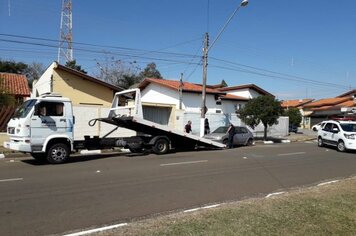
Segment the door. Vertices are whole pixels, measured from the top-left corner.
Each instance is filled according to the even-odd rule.
[[[246,141],[247,135],[247,130],[246,130],[242,127],[236,127],[236,133],[235,135],[237,144],[236,142],[236,144],[240,145],[244,145]]]
[[[150,121],[163,125],[168,125],[171,113],[171,109],[173,109],[169,107],[165,107],[147,106],[143,106],[143,118]]]
[[[35,105],[35,110],[34,114],[31,119],[31,146],[33,151],[41,151],[44,143],[47,137],[54,134],[59,135],[57,134],[62,134],[66,133],[67,125],[67,121],[64,115],[64,106],[63,102],[49,101],[43,101]]]

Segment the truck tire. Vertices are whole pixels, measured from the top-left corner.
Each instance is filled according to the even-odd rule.
[[[47,160],[46,157],[46,153],[31,153],[31,156],[36,160],[40,162],[45,162]]]
[[[133,144],[129,144],[128,147],[131,153],[142,153],[143,151],[142,144],[136,143],[131,143]]]
[[[160,139],[157,139],[152,149],[154,153],[158,154],[159,155],[166,154],[168,152],[169,148],[169,141],[167,139],[163,138],[158,138]]]
[[[56,143],[49,147],[47,154],[47,161],[52,164],[58,164],[63,163],[68,159],[69,155],[69,146],[63,143]]]

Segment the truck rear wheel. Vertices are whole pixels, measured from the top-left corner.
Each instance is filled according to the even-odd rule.
[[[52,164],[59,164],[64,162],[68,159],[69,155],[69,149],[67,145],[63,143],[56,143],[58,144],[54,144],[48,149],[47,156],[47,161]]]
[[[161,138],[157,140],[154,145],[152,151],[153,149],[153,152],[159,155],[167,153],[169,149],[169,143],[167,139]]]

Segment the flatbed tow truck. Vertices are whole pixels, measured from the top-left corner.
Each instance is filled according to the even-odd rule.
[[[143,116],[140,91],[139,89],[130,89],[115,94],[108,117],[104,118],[97,118],[90,121],[88,125],[93,126],[98,122],[104,122],[115,126],[115,128],[102,137],[85,135],[80,139],[75,139],[73,131],[80,114],[73,114],[72,104],[70,99],[62,97],[57,94],[45,94],[40,97],[27,100],[23,105],[18,108],[13,117],[8,124],[7,131],[10,141],[4,142],[4,147],[12,150],[31,154],[35,159],[55,164],[63,163],[69,158],[70,154],[82,150],[94,150],[111,149],[118,147],[129,149],[132,152],[138,153],[151,152],[158,154],[164,154],[172,150],[193,150],[197,148],[221,149],[225,147],[224,144],[216,142],[190,134],[144,119]],[[108,137],[120,127],[129,129],[137,132],[137,135],[130,137]]]

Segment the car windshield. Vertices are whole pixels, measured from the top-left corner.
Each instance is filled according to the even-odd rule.
[[[341,124],[341,127],[344,131],[349,132],[356,132],[356,123],[351,123],[349,124]]]
[[[30,112],[32,108],[35,104],[37,100],[33,99],[25,101],[21,106],[20,106],[16,109],[14,115],[13,114],[12,118],[22,118],[26,117],[29,112]]]
[[[219,127],[215,130],[211,133],[226,133],[228,129],[228,127],[224,126],[220,126],[222,127]]]

